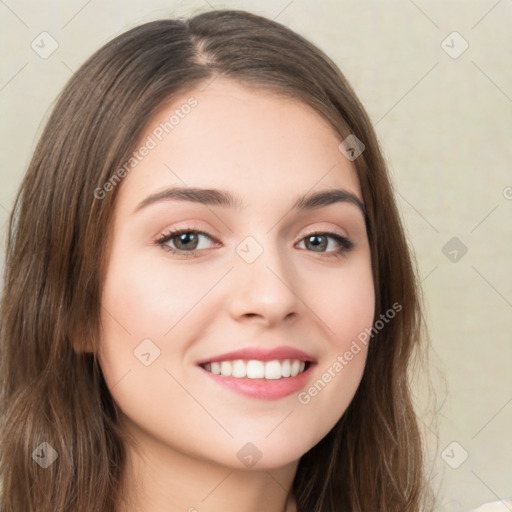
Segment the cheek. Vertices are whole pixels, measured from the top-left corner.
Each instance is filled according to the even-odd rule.
[[[211,301],[203,300],[226,270],[221,268],[219,272],[210,269],[200,272],[184,271],[181,265],[170,266],[166,258],[154,258],[150,260],[144,255],[130,258],[122,256],[127,251],[119,250],[113,252],[102,295],[102,330],[100,348],[100,360],[103,373],[113,395],[122,403],[133,403],[135,396],[124,397],[122,389],[133,389],[134,393],[149,387],[155,392],[169,392],[169,374],[164,371],[168,369],[178,376],[183,370],[179,364],[186,359],[187,351],[207,322],[206,318],[211,308]],[[116,384],[123,378],[123,385]],[[140,404],[146,401],[142,395]]]
[[[206,276],[183,271],[178,264],[170,271],[170,266],[147,260],[143,257],[130,259],[121,257],[123,251],[113,252],[102,296],[102,328],[100,348],[100,365],[111,395],[124,414],[144,430],[168,443],[175,438],[188,447],[200,436],[192,421],[175,422],[175,410],[178,409],[185,419],[198,417],[197,406],[178,383],[184,380],[179,365],[193,336],[193,327],[190,320],[199,309],[198,302],[219,277],[210,274]]]
[[[162,338],[178,323],[189,314],[218,279],[217,272],[194,272],[186,271],[179,265],[170,266],[164,258],[150,260],[143,256],[129,260],[112,258],[112,264],[105,284],[102,305],[112,316],[105,315],[107,324],[124,337],[129,331],[131,340],[150,338]],[[112,325],[113,318],[119,325]],[[124,330],[118,330],[121,325]]]
[[[322,322],[325,331],[326,337],[330,342],[332,349],[344,351],[360,333],[371,327],[375,312],[375,296],[373,278],[369,261],[360,260],[336,273],[329,274],[311,279],[311,285],[306,296],[310,302],[311,308]]]
[[[299,403],[309,417],[323,417],[322,428],[315,432],[318,437],[310,441],[317,441],[331,429],[347,409],[359,385],[364,371],[370,338],[368,334],[372,328],[375,310],[375,299],[373,279],[369,258],[360,260],[337,273],[316,281],[315,291],[309,295],[313,310],[318,311],[324,327],[326,346],[315,370],[315,377],[297,397]]]
[[[130,258],[124,255],[128,252],[118,248],[112,253],[109,267],[103,289],[102,300],[100,358],[102,370],[107,381],[112,387],[129,372],[130,376],[129,381],[134,382],[137,372],[149,372],[154,377],[155,368],[162,367],[167,350],[163,343],[164,335],[183,317],[187,304],[192,303],[194,297],[189,288],[179,281],[180,277],[178,271],[172,280],[162,279],[160,269],[154,263],[150,264],[142,258]],[[114,396],[123,386],[116,386],[112,391]],[[144,364],[148,358],[153,362],[147,368]],[[139,387],[134,385],[135,392]]]

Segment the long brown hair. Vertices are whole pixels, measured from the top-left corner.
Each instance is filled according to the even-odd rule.
[[[334,63],[311,43],[282,25],[244,11],[222,10],[200,14],[187,20],[160,20],[142,25],[120,35],[96,52],[73,76],[61,94],[43,132],[17,196],[10,222],[1,313],[1,411],[0,512],[55,512],[116,511],[125,459],[123,433],[118,426],[118,410],[106,386],[97,359],[101,297],[118,186],[98,200],[97,192],[128,160],[151,117],[166,100],[220,76],[299,99],[320,112],[342,139],[353,133],[366,147],[355,162],[365,204],[376,297],[375,321],[395,304],[403,306],[399,314],[372,337],[362,381],[348,409],[328,435],[301,458],[293,485],[299,512],[372,511],[415,512],[426,509],[429,486],[425,473],[420,432],[411,397],[408,369],[415,350],[420,344],[423,324],[415,269],[403,232],[386,169],[371,122],[349,84]],[[57,461],[44,470],[34,459],[49,450],[47,443],[58,453]],[[76,349],[85,341],[95,348],[91,354]]]

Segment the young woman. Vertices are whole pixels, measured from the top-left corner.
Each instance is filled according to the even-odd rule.
[[[415,274],[385,167],[369,118],[343,75],[322,51],[280,24],[246,12],[218,10],[185,20],[163,20],[145,24],[117,37],[94,54],[71,79],[56,104],[22,184],[11,219],[1,317],[1,511],[130,512],[224,511],[375,512],[432,510],[432,501],[407,374],[413,357],[420,345],[422,325]]]

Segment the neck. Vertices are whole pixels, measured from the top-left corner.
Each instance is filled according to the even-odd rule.
[[[141,443],[139,438],[138,448],[127,445],[127,462],[121,486],[122,501],[119,512],[256,512],[263,510],[270,512],[297,512],[291,489],[298,462],[296,461],[283,467],[270,469],[242,469],[223,466],[207,460],[202,460],[174,450],[156,441],[146,438]]]

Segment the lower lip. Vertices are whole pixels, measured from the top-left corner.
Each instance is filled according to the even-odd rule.
[[[306,385],[311,373],[314,364],[310,363],[308,369],[302,373],[294,377],[287,377],[279,379],[257,379],[228,377],[215,374],[201,368],[200,369],[216,382],[225,386],[236,392],[249,397],[267,400],[276,400],[297,392]]]

